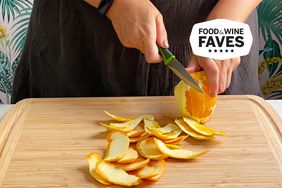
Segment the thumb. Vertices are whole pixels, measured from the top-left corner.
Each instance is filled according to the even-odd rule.
[[[192,56],[187,68],[185,69],[189,72],[196,72],[200,70],[200,66],[197,61],[194,55]]]

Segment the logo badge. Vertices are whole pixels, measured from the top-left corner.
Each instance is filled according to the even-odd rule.
[[[239,22],[223,19],[215,19],[217,20],[208,21],[200,23],[194,25],[190,37],[190,43],[194,54],[200,56],[221,60],[243,56],[248,55],[251,48],[253,39],[249,25]]]

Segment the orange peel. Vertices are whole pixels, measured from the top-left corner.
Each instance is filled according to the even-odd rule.
[[[171,149],[167,147],[165,143],[164,143],[160,140],[156,138],[154,138],[156,144],[159,150],[163,153],[167,155],[172,158],[179,159],[193,159],[197,157],[205,154],[206,152],[207,154],[207,150],[206,150],[199,152],[195,152],[190,150],[180,149]]]

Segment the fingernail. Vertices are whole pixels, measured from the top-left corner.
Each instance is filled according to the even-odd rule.
[[[169,45],[167,40],[166,40],[162,42],[164,48],[169,48]]]
[[[225,84],[221,83],[219,89],[219,93],[223,93],[225,90]]]
[[[194,72],[195,68],[196,67],[189,67],[185,69],[189,72]]]
[[[210,91],[209,94],[211,97],[216,97],[217,93],[213,92]]]

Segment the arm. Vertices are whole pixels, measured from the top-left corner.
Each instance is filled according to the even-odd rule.
[[[219,0],[215,7],[212,10],[209,15],[207,19],[210,20],[220,18],[228,19],[241,22],[245,22],[251,13],[259,4],[262,0]]]
[[[187,69],[190,72],[198,71],[201,67],[206,72],[208,80],[210,91],[209,91],[211,96],[216,96],[216,95],[224,92],[230,85],[232,74],[233,71],[237,68],[240,63],[240,57],[230,59],[222,60],[221,61],[203,57],[193,55],[190,60],[189,65]],[[251,13],[262,0],[219,0],[215,6],[210,13],[207,19],[209,20],[222,18],[241,22],[245,22]]]

